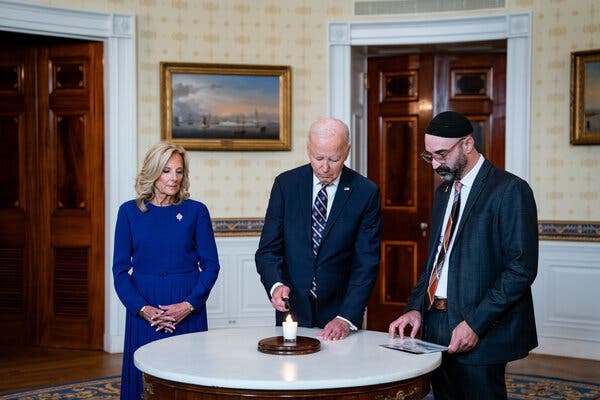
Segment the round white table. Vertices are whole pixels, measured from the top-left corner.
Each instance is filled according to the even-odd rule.
[[[329,399],[343,396],[347,399],[421,399],[429,392],[428,374],[441,364],[441,353],[421,354],[417,355],[381,347],[390,341],[386,333],[362,330],[352,333],[343,341],[321,341],[320,351],[311,354],[295,355],[277,355],[261,353],[257,348],[261,339],[282,335],[281,327],[268,327],[221,329],[175,336],[150,343],[138,349],[134,354],[135,365],[144,373],[144,394],[146,399],[172,399],[177,392],[177,399],[231,399],[235,398],[270,399],[281,397]],[[298,335],[315,338],[320,329],[298,328]]]

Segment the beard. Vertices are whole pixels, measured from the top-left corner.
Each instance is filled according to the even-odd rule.
[[[464,171],[467,164],[467,160],[464,154],[461,149],[457,159],[456,164],[452,167],[446,165],[442,165],[435,169],[435,172],[441,177],[444,182],[450,183],[456,180],[461,179]]]

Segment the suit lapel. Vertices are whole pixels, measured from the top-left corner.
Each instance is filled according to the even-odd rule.
[[[301,183],[298,187],[301,207],[301,219],[298,223],[305,224],[305,230],[310,248],[312,249],[312,206],[313,201],[312,197],[313,187],[313,172],[311,166],[308,164],[302,172]]]
[[[435,231],[438,237],[441,235],[441,230],[443,225],[443,221],[451,192],[452,185],[444,182],[442,188],[440,188],[441,192],[438,202],[434,210],[433,220],[435,225]]]
[[[327,220],[321,243],[322,244],[331,230],[349,198],[352,191],[352,182],[351,175],[345,166],[342,171],[339,183],[335,193],[335,195],[330,213]]]
[[[457,240],[470,216],[473,207],[485,186],[486,184],[486,180],[491,170],[492,166],[489,161],[485,160],[473,183],[473,187],[471,188],[467,202],[463,211],[463,215],[460,219],[460,223],[455,234],[455,241]]]
[[[429,250],[431,254],[429,255],[430,264],[433,264],[442,232],[441,232],[443,225],[446,209],[451,191],[452,185],[444,182],[438,190],[439,192],[436,198],[436,203],[433,208],[432,213],[432,227],[431,234],[433,235],[430,239],[429,244],[430,242]]]

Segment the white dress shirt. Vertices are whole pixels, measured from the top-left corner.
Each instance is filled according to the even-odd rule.
[[[461,221],[467,200],[475,179],[485,159],[481,154],[479,159],[475,165],[460,181],[462,185],[460,196],[460,207],[458,220],[455,223],[454,232],[455,234]],[[449,260],[451,256],[454,240],[454,234],[448,244],[448,248],[443,263],[440,279],[437,286],[435,294],[435,298],[447,298],[447,288],[448,278]],[[443,241],[443,235],[445,231],[449,215],[451,211],[453,200],[453,195],[450,194],[443,221],[436,259],[437,260]]]

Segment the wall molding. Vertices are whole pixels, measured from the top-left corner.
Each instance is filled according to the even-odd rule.
[[[585,241],[600,242],[600,222],[596,222],[592,221],[588,222],[580,221],[538,221],[538,228],[540,240],[578,241]]]
[[[540,236],[540,240],[579,241],[585,241],[600,242],[600,222],[572,221],[539,221],[538,226],[538,231]],[[215,235],[220,237],[237,236],[260,236],[261,231],[264,224],[264,218],[212,218],[212,224]]]
[[[507,43],[506,90],[506,139],[505,164],[507,170],[524,179],[529,181],[530,167],[530,121],[532,13],[506,13],[430,19],[341,22],[328,23],[328,114],[340,118],[352,127],[352,143],[364,143],[364,148],[369,144],[356,135],[356,131],[361,135],[366,135],[366,126],[357,127],[352,124],[357,114],[366,115],[366,110],[357,110],[354,93],[361,80],[353,79],[357,67],[366,69],[367,47],[385,45],[411,45],[460,42],[467,42],[505,39]],[[366,159],[351,158],[350,162],[352,167],[363,174],[367,171]],[[361,118],[362,124],[366,124],[366,118]]]
[[[208,319],[209,329],[235,327],[262,326],[275,326],[275,313],[273,309],[255,266],[255,255],[259,240],[258,237],[233,237],[229,238],[216,238],[221,268],[218,278],[206,304]]]
[[[212,218],[212,225],[216,237],[241,236],[260,236],[264,223],[264,218]]]
[[[538,337],[539,346],[531,352],[537,354],[542,354],[585,359],[600,360],[600,345],[596,342],[585,341],[570,339],[566,339],[547,337]]]
[[[600,280],[600,247],[597,243],[541,241],[539,247],[538,273],[532,288],[539,345],[533,352],[583,358],[600,359],[600,309],[593,304],[593,295],[597,290],[597,284]]]

